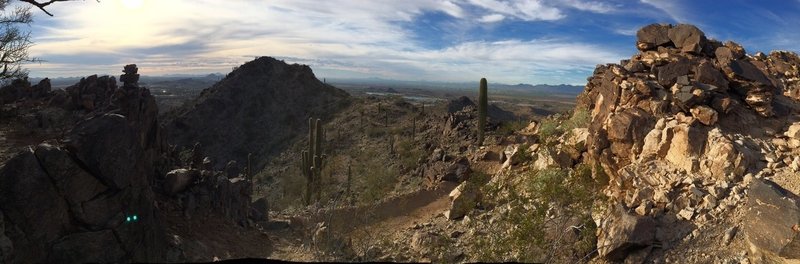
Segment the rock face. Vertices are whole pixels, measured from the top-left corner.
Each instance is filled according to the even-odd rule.
[[[347,103],[348,95],[343,91],[323,83],[316,78],[309,67],[305,65],[289,65],[281,61],[267,57],[261,57],[240,66],[215,85],[203,91],[197,99],[188,102],[178,109],[167,114],[164,124],[168,132],[167,138],[172,144],[189,149],[197,142],[201,143],[206,155],[214,158],[214,169],[221,169],[230,159],[242,164],[246,161],[248,153],[252,153],[252,161],[264,161],[266,156],[277,153],[294,137],[305,134],[300,131],[307,129],[305,121],[311,116],[324,120],[340,107]],[[254,164],[257,169],[264,164]]]
[[[760,180],[756,180],[749,185],[749,199],[746,205],[748,209],[742,229],[751,248],[757,250],[761,254],[772,254],[791,259],[800,259],[800,222],[800,208],[798,204],[799,200],[795,197],[786,196],[786,191],[772,183]]]
[[[789,252],[796,252],[796,231],[788,230],[797,223],[797,202],[793,194],[780,191],[766,183],[747,183],[782,172],[800,170],[800,126],[796,126],[800,112],[800,101],[797,95],[800,60],[796,54],[788,52],[775,52],[748,56],[742,46],[733,42],[724,43],[708,38],[696,26],[653,24],[640,29],[637,34],[637,54],[617,64],[599,65],[588,80],[585,90],[578,98],[578,108],[589,111],[592,118],[587,131],[585,160],[596,165],[595,176],[601,171],[610,178],[609,186],[603,192],[611,199],[610,210],[593,216],[598,226],[598,249],[601,256],[612,261],[641,261],[654,254],[661,257],[669,255],[670,245],[691,240],[699,230],[745,202],[747,215],[741,229],[754,253],[789,258],[798,258]]]
[[[688,171],[697,172],[705,167],[699,164],[716,163],[707,154],[722,151],[724,156],[747,158],[745,146],[739,144],[721,147],[715,142],[708,141],[710,131],[715,127],[720,127],[723,135],[713,139],[723,139],[722,144],[734,141],[732,133],[760,136],[757,128],[767,125],[780,130],[780,122],[765,123],[762,118],[775,116],[774,107],[789,108],[785,100],[775,100],[775,91],[784,90],[786,94],[792,94],[783,78],[796,73],[795,56],[776,54],[767,58],[746,57],[740,45],[730,42],[724,44],[706,38],[702,31],[691,25],[665,25],[653,24],[640,29],[637,35],[637,46],[641,52],[621,63],[598,66],[579,99],[579,107],[592,111],[593,121],[589,128],[588,149],[592,160],[603,161],[609,175],[615,175],[618,169],[638,160],[663,157]],[[713,167],[714,171],[701,172],[715,175],[735,173],[727,176],[741,177],[745,171],[737,168],[748,165],[747,159]],[[784,112],[780,115],[784,117],[789,113]]]
[[[42,80],[37,84],[33,85],[26,79],[19,79],[15,80],[10,84],[1,88],[0,89],[0,105],[23,99],[32,99],[45,98],[51,95],[51,85],[50,80],[46,78]]]
[[[141,261],[150,262],[162,259],[167,245],[163,227],[153,206],[153,190],[149,187],[156,174],[155,162],[162,147],[157,123],[154,99],[145,88],[126,86],[113,91],[117,107],[81,122],[67,135],[63,146],[42,144],[16,155],[0,169],[0,211],[5,219],[4,234],[0,236],[0,245],[13,245],[1,248],[4,263],[32,263],[47,262],[56,263]],[[93,86],[90,90],[106,95],[110,92]],[[125,218],[135,214],[139,221],[127,223]]]
[[[61,106],[71,110],[81,110],[92,111],[96,109],[100,109],[110,104],[110,100],[117,87],[115,77],[92,75],[81,79],[79,83],[68,87],[63,90],[66,92],[66,98]],[[55,103],[59,101],[54,101]]]

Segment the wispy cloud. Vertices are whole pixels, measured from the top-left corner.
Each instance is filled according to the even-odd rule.
[[[480,18],[479,21],[485,23],[492,23],[502,21],[505,17],[504,15],[500,14],[489,14],[491,15],[486,15]]]
[[[254,1],[212,1],[146,0],[140,9],[126,9],[118,0],[57,5],[55,18],[39,16],[45,25],[34,28],[36,45],[30,52],[50,62],[29,65],[34,75],[82,75],[93,73],[115,72],[122,64],[139,63],[143,74],[228,72],[232,67],[259,55],[281,57],[290,62],[308,63],[320,74],[439,80],[462,80],[490,76],[494,79],[510,82],[533,82],[580,83],[596,64],[619,59],[620,55],[600,46],[561,39],[512,37],[493,41],[462,41],[440,48],[427,48],[416,41],[419,37],[412,29],[403,26],[424,14],[440,13],[461,24],[498,23],[510,19],[522,21],[549,21],[563,19],[566,15],[554,3],[536,0],[500,1],[488,0],[444,1],[411,0],[403,1],[322,1],[300,0]],[[565,1],[573,8],[602,12],[606,11],[603,6],[574,1]],[[88,55],[94,55],[93,64],[84,64]],[[488,13],[476,19],[475,14]]]
[[[559,0],[563,5],[583,11],[586,11],[596,13],[600,13],[604,14],[616,12],[619,8],[605,2],[595,1],[570,0]]]
[[[674,21],[671,22],[686,23],[690,23],[686,16],[687,12],[680,4],[678,0],[640,0],[642,3],[647,4],[656,8],[662,11],[666,15]]]

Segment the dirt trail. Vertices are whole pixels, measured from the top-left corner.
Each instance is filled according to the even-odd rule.
[[[326,222],[332,227],[338,227],[336,232],[348,233],[356,229],[362,229],[365,227],[388,226],[400,226],[404,224],[413,224],[414,221],[419,221],[423,217],[431,214],[435,216],[445,210],[449,200],[448,195],[457,185],[449,182],[442,182],[434,190],[422,190],[392,198],[387,201],[373,205],[357,207],[338,208],[331,211],[323,211],[313,217],[311,222]]]
[[[339,237],[352,239],[353,245],[372,244],[374,240],[393,236],[397,232],[436,217],[447,209],[449,202],[448,194],[458,185],[444,181],[436,188],[432,190],[422,190],[392,198],[383,202],[368,206],[340,208],[318,212],[312,217],[302,219],[305,231],[299,233],[286,230],[269,233],[275,243],[271,258],[276,259],[303,261],[314,261],[312,250],[309,246],[317,223],[325,222],[331,232]]]

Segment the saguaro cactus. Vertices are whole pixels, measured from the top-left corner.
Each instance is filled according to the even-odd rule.
[[[248,153],[247,160],[247,172],[246,174],[248,179],[253,179],[254,173],[253,175],[251,163],[252,157],[252,153]]]
[[[478,144],[479,146],[483,144],[484,136],[484,130],[486,125],[487,107],[488,109],[487,81],[485,77],[480,80],[479,92],[478,115]]]
[[[412,120],[412,139],[414,139],[416,134],[416,121],[417,117],[415,115]]]
[[[309,149],[302,152],[301,169],[307,181],[307,186],[305,196],[306,203],[310,205],[312,194],[316,192],[318,201],[321,197],[321,188],[320,184],[324,155],[322,154],[323,150],[322,145],[324,132],[321,123],[320,119],[313,120],[313,118],[309,118]]]

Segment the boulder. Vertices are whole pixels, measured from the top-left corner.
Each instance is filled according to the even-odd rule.
[[[68,229],[70,221],[68,204],[60,195],[58,190],[49,176],[42,168],[33,151],[29,149],[20,153],[6,162],[0,170],[0,211],[4,215],[5,223],[14,223],[10,226],[5,226],[7,236],[13,242],[14,252],[9,263],[40,263],[45,262],[46,254],[41,254],[48,251],[48,245],[57,239]]]
[[[742,224],[742,231],[751,251],[755,254],[774,255],[789,259],[800,259],[800,233],[798,227],[800,223],[800,211],[797,198],[773,182],[758,179],[754,179],[748,186],[748,196],[746,205],[746,215]]]
[[[457,187],[449,194],[450,202],[449,210],[445,213],[447,218],[452,220],[461,218],[475,208],[479,199],[479,188],[468,182],[464,182]]]
[[[52,179],[57,189],[63,194],[70,206],[80,206],[108,189],[105,185],[78,165],[72,158],[68,152],[60,148],[44,143],[37,146],[34,153],[43,168]]]
[[[549,168],[567,168],[572,167],[572,159],[570,155],[566,152],[559,149],[557,150],[553,150],[549,148],[543,148],[536,153],[536,159],[532,167],[538,170],[543,170]]]
[[[195,181],[200,178],[200,171],[192,169],[178,169],[170,171],[166,174],[163,187],[164,191],[168,194],[176,194],[181,192],[185,190]]]
[[[693,117],[694,117],[703,124],[708,126],[712,126],[717,123],[718,119],[718,115],[716,111],[710,107],[703,105],[699,105],[694,107],[690,111]]]
[[[658,83],[664,87],[670,87],[675,84],[679,77],[688,75],[692,69],[691,64],[686,58],[681,58],[678,60],[656,68],[657,76]],[[683,83],[683,85],[689,85],[688,80]]]
[[[800,139],[800,122],[795,122],[788,127],[786,132],[783,134],[790,139]]]
[[[89,169],[89,173],[99,178],[102,182],[110,187],[122,189],[131,186],[143,188],[147,185],[147,177],[140,177],[150,172],[144,165],[140,158],[143,154],[143,149],[139,143],[138,136],[134,130],[128,123],[125,117],[117,114],[104,114],[89,121],[78,124],[72,131],[65,142],[68,150],[83,164]]]
[[[637,48],[642,51],[652,50],[660,46],[666,45],[671,42],[671,40],[668,33],[671,27],[670,25],[656,24],[650,24],[638,30],[636,34],[637,38],[636,43]]]
[[[441,180],[447,181],[454,182],[461,182],[467,180],[472,172],[469,161],[467,158],[462,157],[452,164],[448,166]]]
[[[730,175],[742,177],[748,165],[745,156],[736,149],[732,141],[722,134],[720,128],[714,128],[708,134],[707,143],[705,153],[700,164],[700,171],[719,180],[735,180],[726,178]]]
[[[711,90],[724,91],[728,90],[729,83],[724,74],[715,68],[712,63],[706,61],[702,61],[695,69],[695,78],[697,82],[709,85],[715,87]]]
[[[672,138],[665,159],[674,165],[687,171],[697,171],[699,168],[699,162],[698,158],[705,146],[706,136],[701,134],[700,130],[687,124],[679,124],[671,128],[672,132]]]
[[[630,254],[640,249],[643,249],[655,243],[656,223],[651,217],[634,215],[627,212],[621,206],[617,205],[606,218],[602,220],[598,231],[598,237],[597,246],[599,255],[611,261],[622,261]]]
[[[765,74],[750,62],[748,60],[740,59],[731,62],[729,66],[732,73],[737,77],[744,79],[744,80],[757,82],[764,85],[772,85],[771,81],[768,78]]]
[[[695,53],[700,53],[702,48],[706,45],[706,38],[703,32],[696,27],[692,25],[684,24],[680,24],[673,27],[668,30],[668,36],[675,46],[680,49],[684,52]]]

